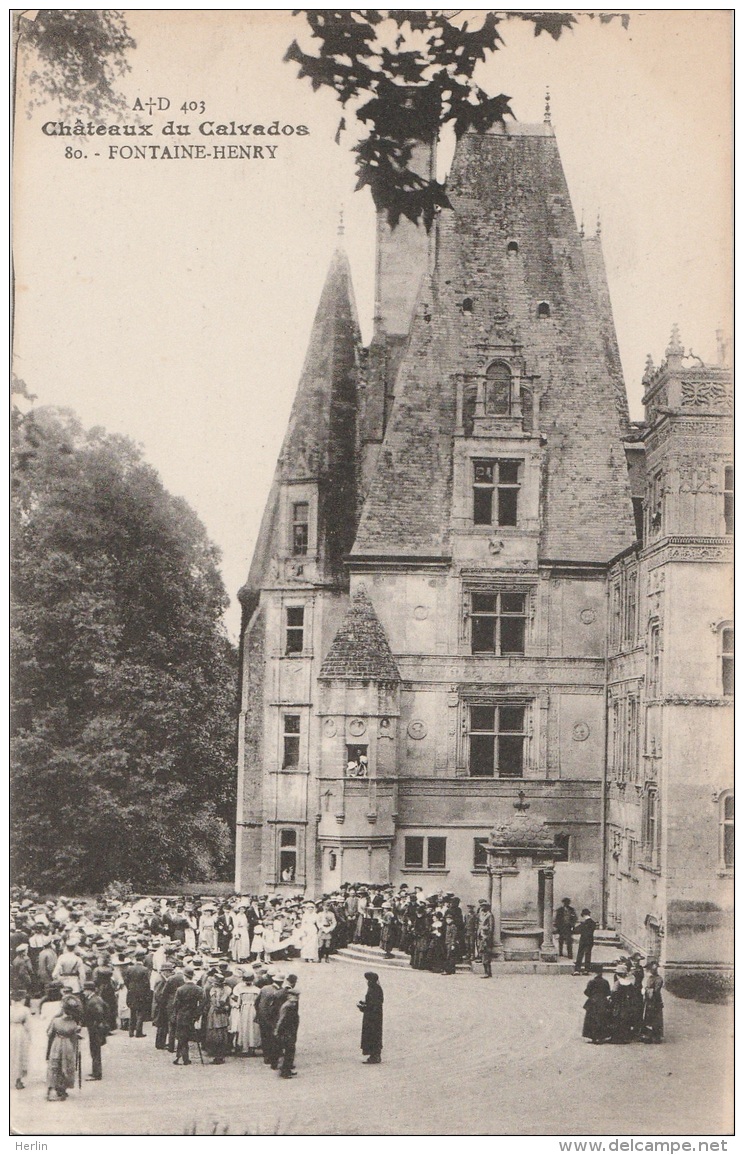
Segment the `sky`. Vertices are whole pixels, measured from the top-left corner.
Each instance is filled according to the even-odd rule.
[[[14,154],[14,258],[17,281],[14,368],[40,404],[72,408],[86,427],[98,425],[136,440],[171,492],[186,497],[223,553],[222,574],[232,602],[225,621],[233,639],[239,628],[238,590],[245,580],[325,276],[335,247],[341,210],[363,336],[370,339],[374,283],[374,215],[368,192],[356,192],[350,136],[333,143],[342,109],[328,91],[315,92],[282,57],[305,23],[287,11],[132,10],[125,15],[137,46],[120,86],[132,111],[127,120],[154,124],[152,140],[44,135],[41,125],[60,119],[53,104],[28,113],[23,77],[19,82]],[[632,418],[642,417],[640,381],[648,352],[658,365],[676,321],[685,347],[707,360],[716,358],[715,329],[731,330],[732,223],[731,15],[724,11],[632,11],[628,30],[582,17],[576,30],[555,42],[514,21],[502,26],[506,44],[475,75],[489,94],[508,93],[518,120],[543,121],[546,86],[551,92],[551,114],[577,219],[590,235],[601,212],[602,241]],[[190,137],[170,137],[171,144],[277,144],[275,158],[166,160],[110,158],[111,146],[170,143],[160,132],[169,121],[190,125]],[[201,136],[197,125],[204,122],[306,126],[309,132],[266,139]],[[168,99],[171,107],[136,113],[136,99]],[[439,151],[443,177],[449,157],[445,146]]]

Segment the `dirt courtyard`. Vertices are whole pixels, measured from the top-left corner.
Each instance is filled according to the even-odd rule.
[[[316,965],[297,962],[283,966],[298,973],[301,995],[296,1080],[283,1081],[258,1059],[229,1058],[223,1067],[206,1066],[174,1067],[170,1054],[154,1050],[154,1030],[148,1023],[146,1039],[136,1041],[117,1031],[103,1049],[104,1082],[84,1082],[64,1104],[45,1102],[45,1042],[36,1019],[27,1089],[11,1092],[11,1121],[15,1134],[208,1134],[214,1130],[228,1134],[508,1134],[619,1135],[720,1134],[732,1131],[733,1020],[730,1008],[681,1000],[665,992],[666,1043],[662,1046],[591,1046],[580,1035],[585,980],[568,976],[503,975],[488,982],[466,973],[448,977],[400,968],[378,971],[385,994],[383,1063],[376,1067],[363,1066],[359,1043],[361,1016],[355,1004],[365,992],[364,967],[340,962]],[[83,1053],[83,1076],[91,1071],[87,1045]]]

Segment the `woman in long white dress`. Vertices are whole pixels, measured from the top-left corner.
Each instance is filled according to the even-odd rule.
[[[246,912],[246,904],[241,904],[234,919],[233,926],[233,933],[231,945],[231,952],[235,962],[244,962],[249,960],[251,952],[250,935],[250,928]]]
[[[259,961],[264,961],[264,924],[260,921],[254,925],[252,942],[251,943],[251,957]]]
[[[319,951],[318,928],[316,918],[316,909],[314,904],[308,903],[303,912],[299,930],[300,951],[302,959],[306,962],[319,962]]]
[[[214,907],[210,905],[202,907],[199,921],[198,938],[198,947],[201,952],[212,952],[216,950],[216,945],[215,916]]]
[[[187,952],[192,953],[196,952],[196,940],[197,922],[192,909],[187,907],[185,914],[184,935],[184,944]]]
[[[9,1056],[10,1078],[10,1084],[18,1090],[24,1089],[24,1080],[28,1072],[28,1063],[31,1033],[31,1014],[24,1001],[25,997],[23,992],[12,992],[10,1008],[10,1052]]]
[[[259,991],[254,985],[254,977],[251,971],[245,971],[241,980],[233,989],[233,997],[237,1002],[238,1006],[236,1052],[240,1054],[254,1054],[260,1044],[259,1030],[255,1015],[255,1006]]]

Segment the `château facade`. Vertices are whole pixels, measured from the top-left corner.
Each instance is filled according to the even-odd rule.
[[[555,886],[639,948],[659,952],[666,965],[727,967],[731,960],[733,833],[731,671],[732,386],[730,369],[685,358],[676,329],[660,369],[646,366],[644,423],[630,421],[600,241],[577,228],[552,126],[518,124],[465,134],[458,142],[447,187],[452,207],[441,212],[430,234],[404,220],[393,230],[378,216],[374,336],[362,348],[347,257],[337,249],[328,274],[247,582],[240,593],[242,608],[236,886],[243,893],[302,890],[315,897],[348,882],[391,882],[451,891],[472,902],[488,891],[486,841],[493,826],[514,817],[516,804],[552,832],[556,849]],[[531,875],[517,866],[502,880],[505,916],[536,916]],[[414,157],[421,173],[434,167],[434,145],[419,144]]]

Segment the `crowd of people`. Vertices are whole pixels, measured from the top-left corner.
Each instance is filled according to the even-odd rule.
[[[288,960],[319,964],[350,943],[380,947],[384,956],[405,951],[413,968],[451,976],[460,961],[483,963],[483,977],[491,978],[495,920],[486,900],[463,910],[459,898],[448,891],[426,896],[420,887],[348,885],[314,903],[301,895],[189,900],[185,897],[141,898],[125,902],[107,898],[85,900],[24,898],[11,902],[11,1063],[14,1086],[22,1090],[28,1067],[31,1015],[37,1013],[47,1032],[48,1097],[63,1100],[81,1074],[80,1039],[87,1038],[93,1081],[103,1078],[102,1049],[111,1033],[124,1030],[133,1038],[145,1038],[145,1022],[153,1025],[155,1049],[173,1055],[174,1066],[207,1060],[220,1066],[228,1056],[259,1057],[284,1078],[294,1077],[294,1056],[299,1018],[298,975],[286,972]],[[580,936],[575,973],[596,971],[586,989],[584,1036],[595,1042],[662,1041],[661,977],[653,961],[641,968],[638,956],[620,963],[612,987],[590,963],[595,923],[586,909],[578,921],[568,899],[564,899],[555,916],[560,951],[572,956],[573,935]],[[364,1001],[368,1062],[379,1062],[379,1053],[368,1042],[379,1009],[381,1039],[381,990],[378,983]]]
[[[642,956],[638,953],[618,959],[614,969],[612,986],[603,974],[603,967],[598,965],[584,992],[586,997],[583,1036],[594,1044],[610,1043],[625,1044],[637,1041],[652,1044],[663,1043],[664,1034],[662,990],[664,985],[655,959],[649,959],[643,964]]]

